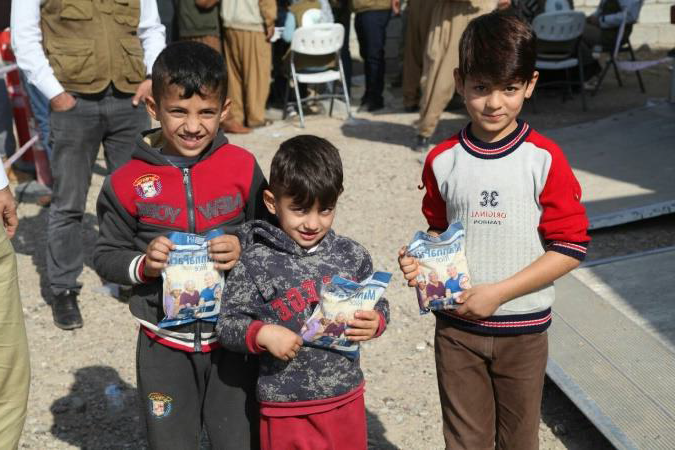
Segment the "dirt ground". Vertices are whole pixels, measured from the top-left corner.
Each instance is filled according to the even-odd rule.
[[[426,316],[420,317],[412,294],[397,271],[396,250],[413,236],[414,231],[425,227],[420,210],[422,191],[418,190],[421,167],[409,146],[415,137],[411,126],[417,115],[402,113],[398,90],[387,93],[387,109],[378,114],[356,113],[354,119],[343,122],[341,113],[330,119],[324,115],[311,115],[304,130],[297,127],[297,122],[279,121],[250,135],[232,137],[232,142],[252,150],[267,174],[272,155],[281,141],[301,133],[317,134],[332,141],[341,150],[345,171],[345,191],[339,202],[335,231],[358,240],[371,251],[376,269],[395,273],[387,294],[392,307],[392,321],[384,336],[363,346],[362,361],[368,383],[366,396],[370,446],[374,449],[438,449],[443,447],[433,352],[433,318]],[[19,204],[20,228],[13,241],[18,258],[23,303],[30,344],[32,367],[32,381],[29,408],[21,447],[34,449],[107,448],[145,448],[138,422],[134,360],[137,327],[125,304],[100,291],[102,283],[91,268],[91,254],[97,233],[95,201],[103,180],[103,158],[97,163],[84,220],[85,268],[80,280],[85,284],[80,299],[85,327],[68,333],[54,327],[46,299],[47,287],[45,257],[47,210],[31,203]],[[650,98],[666,97],[669,83],[667,68],[662,66],[644,71],[647,94],[640,94],[633,75],[624,75],[625,87],[619,88],[611,74],[597,97],[589,99],[589,112],[582,112],[578,96],[562,104],[559,94],[543,92],[539,95],[536,115],[527,104],[522,116],[536,128],[542,130],[604,117],[611,113],[643,105]],[[612,447],[551,382],[546,382],[540,432],[541,449],[599,449]],[[604,257],[652,246],[673,245],[673,219],[657,219],[644,226],[621,227],[596,233],[599,238],[590,251],[590,258]],[[461,111],[444,114],[434,139],[436,143],[459,129],[468,119]],[[105,389],[113,384],[122,391],[122,406],[106,400]]]

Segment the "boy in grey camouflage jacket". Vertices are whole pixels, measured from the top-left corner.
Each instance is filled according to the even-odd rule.
[[[239,232],[243,250],[240,260],[230,274],[225,287],[217,330],[221,344],[230,350],[261,355],[257,392],[260,403],[261,448],[338,448],[367,449],[366,421],[363,394],[364,381],[358,358],[352,360],[337,352],[302,345],[300,330],[318,303],[321,287],[335,275],[360,281],[373,273],[371,258],[363,246],[331,230],[337,200],[342,191],[342,164],[337,149],[326,140],[305,134],[283,142],[271,163],[270,190],[263,192],[267,209],[278,217],[279,227],[259,220],[245,224]],[[389,318],[388,301],[381,297],[373,311],[358,311],[345,333],[354,341],[365,341],[381,335]]]

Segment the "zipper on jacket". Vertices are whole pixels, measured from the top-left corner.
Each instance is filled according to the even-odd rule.
[[[194,344],[194,351],[196,352],[200,352],[202,351],[201,338],[201,320],[197,318],[196,325]]]
[[[183,176],[183,183],[185,187],[187,200],[188,229],[189,233],[195,233],[196,228],[195,221],[194,205],[191,181],[190,178],[190,168],[182,168]]]
[[[196,229],[194,207],[192,188],[190,177],[190,168],[182,168],[183,178],[183,183],[185,187],[187,202],[188,226],[189,232],[194,233]],[[201,352],[202,348],[201,341],[201,323],[199,319],[195,323],[196,326],[194,340],[194,352]]]

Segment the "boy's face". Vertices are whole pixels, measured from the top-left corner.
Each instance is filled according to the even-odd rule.
[[[492,85],[481,80],[474,79],[469,76],[462,80],[456,68],[454,74],[458,93],[463,97],[467,111],[472,120],[471,131],[477,138],[485,142],[495,142],[505,137],[517,127],[516,119],[520,112],[525,99],[531,97],[538,77],[538,72],[534,72],[532,79],[528,83],[514,82],[504,86],[500,85]]]
[[[181,98],[184,89],[174,84],[170,84],[166,88],[162,97],[158,103],[150,97],[146,103],[148,112],[154,119],[160,122],[165,143],[164,151],[168,154],[187,157],[195,157],[200,155],[203,150],[207,148],[216,136],[220,122],[224,120],[228,112],[230,101],[221,102],[216,92],[209,91],[205,97],[196,94],[189,98]]]
[[[335,215],[335,207],[330,208],[321,209],[317,200],[310,210],[294,204],[292,197],[283,195],[279,198],[275,198],[274,194],[267,189],[264,193],[264,199],[267,209],[273,214],[277,216],[281,229],[303,248],[311,248],[318,244],[321,240],[331,228]]]

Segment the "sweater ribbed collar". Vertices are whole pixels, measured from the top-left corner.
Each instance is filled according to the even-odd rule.
[[[503,157],[511,153],[526,139],[532,129],[528,124],[521,120],[517,119],[517,128],[505,137],[495,142],[489,143],[482,141],[473,135],[471,131],[471,122],[460,132],[459,140],[464,149],[472,155],[484,159],[494,159]]]

